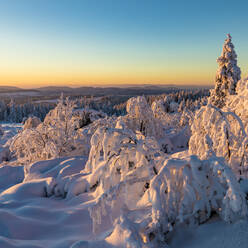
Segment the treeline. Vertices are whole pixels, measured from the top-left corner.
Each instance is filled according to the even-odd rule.
[[[209,97],[210,93],[208,89],[201,89],[197,90],[182,90],[168,94],[164,94],[157,96],[148,96],[147,102],[151,105],[153,101],[163,99],[165,103],[169,106],[172,103],[176,103],[178,106],[178,111],[181,112],[186,108],[189,110],[194,111],[198,109],[203,105],[207,104],[207,98]],[[170,112],[170,108],[167,108],[167,112]]]
[[[147,101],[151,106],[154,101],[163,100],[167,106],[167,109],[165,105],[165,110],[168,112],[172,112],[170,107],[171,103],[174,103],[179,106],[177,106],[178,111],[181,112],[186,108],[189,110],[194,111],[207,103],[207,98],[210,94],[208,89],[202,89],[198,90],[174,90],[176,91],[168,94],[154,95],[146,96]],[[126,113],[126,102],[122,102],[113,106],[114,111],[119,115],[125,115]]]
[[[41,102],[40,104],[31,102],[22,104],[16,104],[12,98],[8,104],[4,101],[0,101],[0,121],[5,122],[11,122],[20,123],[26,118],[30,116],[35,116],[39,118],[43,121],[46,115],[49,111],[55,107],[56,103]],[[147,101],[151,105],[153,101],[162,99],[169,106],[176,106],[177,111],[181,112],[186,108],[192,111],[194,111],[202,106],[206,104],[206,100],[209,95],[209,89],[191,90],[182,90],[178,89],[173,92],[168,94],[146,96]],[[104,112],[105,113],[110,116],[114,115],[118,116],[122,115],[126,115],[126,103],[128,99],[133,96],[123,96],[115,95],[117,96],[90,97],[86,97],[74,98],[77,108],[88,108]],[[168,107],[166,112],[171,112],[173,108]]]
[[[30,103],[20,104],[16,104],[12,98],[9,104],[3,101],[0,101],[0,121],[5,122],[10,122],[21,123],[26,118],[30,116],[36,116],[43,120],[48,112],[52,109],[53,109],[55,105],[53,104],[42,103],[38,104]]]

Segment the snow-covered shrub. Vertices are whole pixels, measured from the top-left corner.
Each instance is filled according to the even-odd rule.
[[[154,174],[157,170],[155,165],[155,161],[157,157],[161,156],[159,145],[153,137],[146,137],[141,134],[134,134],[131,130],[118,128],[110,128],[102,127],[97,130],[92,137],[91,142],[91,151],[86,166],[86,172],[92,172],[92,174],[89,178],[90,187],[101,184],[101,188],[105,191],[109,189],[121,181],[138,177],[149,177]]]
[[[36,128],[41,122],[41,120],[37,117],[33,116],[35,117],[30,117],[27,119],[26,119],[23,127],[24,131],[25,129]]]
[[[244,193],[240,190],[240,186],[230,168],[220,160],[214,157],[209,160],[199,160],[196,156],[192,156],[188,159],[182,160],[169,159],[164,165],[156,176],[152,180],[150,184],[151,186],[146,193],[148,198],[152,204],[151,216],[152,220],[145,229],[147,237],[151,236],[151,233],[160,240],[164,240],[165,234],[171,231],[173,227],[180,223],[193,224],[199,224],[210,218],[212,212],[218,213],[225,221],[230,222],[247,216],[247,207]]]
[[[164,100],[159,100],[153,102],[151,107],[155,118],[155,121],[159,122],[160,126],[163,131],[160,138],[161,139],[157,138],[161,144],[165,152],[169,153],[179,151],[188,147],[189,138],[191,134],[190,130],[190,126],[193,118],[193,113],[189,109],[185,108],[182,112],[178,112],[175,108],[173,112],[169,113],[165,111],[165,104]],[[167,97],[166,100],[167,102]],[[176,102],[171,102],[174,103]]]
[[[103,215],[105,215],[105,208],[109,208],[113,210],[115,207],[114,201],[119,199],[123,204],[128,203],[129,208],[130,207],[134,206],[144,193],[148,186],[150,180],[158,171],[158,165],[161,158],[160,148],[157,142],[152,137],[146,137],[141,134],[134,134],[131,130],[118,128],[113,129],[101,127],[97,130],[92,137],[91,142],[91,149],[88,161],[86,165],[86,173],[91,173],[87,178],[89,190],[96,189],[96,194],[98,197],[96,205],[91,210],[91,215],[97,217],[93,219],[95,224],[101,222],[101,216],[98,215],[102,211]],[[119,197],[123,195],[126,197]]]
[[[163,136],[163,130],[160,124],[160,122],[155,119],[151,108],[148,104],[144,96],[139,96],[136,98],[131,98],[128,100],[126,108],[127,108],[127,115],[123,117],[121,117],[129,129],[133,130],[134,131],[140,131],[143,135],[148,136],[152,136],[157,138]]]
[[[243,124],[239,117],[235,113],[231,112],[225,112],[211,105],[203,106],[199,111],[196,112],[194,120],[191,126],[192,135],[189,142],[189,150],[190,154],[196,154],[202,159],[210,157],[215,154],[219,157],[224,157],[229,166],[234,170],[235,174],[240,176],[244,174],[247,169],[248,164],[246,163],[247,137],[246,133],[244,129]]]
[[[181,114],[176,112],[175,108],[177,108],[175,107],[173,112],[175,112],[176,113],[168,113],[168,111],[166,111],[166,104],[163,100],[153,101],[151,108],[152,109],[155,120],[160,122],[160,125],[162,125],[164,129],[168,129],[172,128],[177,130],[180,129],[180,118]],[[174,101],[172,105],[175,103]],[[178,106],[176,107],[178,108]]]
[[[117,122],[125,129],[129,129],[135,132],[140,132],[146,137],[154,137],[159,143],[161,148],[164,152],[169,153],[173,151],[173,146],[171,142],[165,133],[165,129],[164,122],[168,121],[166,119],[168,114],[163,111],[163,104],[161,101],[153,103],[152,107],[150,107],[146,100],[145,96],[139,96],[136,98],[130,98],[127,103],[127,115],[118,117]],[[159,115],[163,113],[163,116]]]
[[[75,124],[72,117],[74,105],[74,102],[68,99],[64,100],[61,98],[57,105],[55,109],[51,110],[45,118],[44,122],[39,124],[36,128],[32,128],[26,129],[21,132],[14,137],[12,142],[10,145],[10,149],[17,157],[20,161],[25,162],[29,162],[46,159],[69,155],[79,155],[82,151],[81,152],[82,147],[80,143],[80,134],[75,129]]]
[[[236,92],[236,88],[237,84],[240,79],[241,72],[239,67],[237,65],[237,57],[236,52],[235,52],[233,43],[232,43],[230,34],[228,34],[224,44],[221,56],[217,59],[217,61],[219,65],[219,67],[216,74],[215,85],[215,89],[211,91],[210,102],[217,107],[221,108],[225,105],[226,97],[226,96],[230,95],[234,95]]]
[[[248,128],[248,78],[239,81],[237,85],[237,94],[235,95],[229,96],[226,100],[226,105],[224,109],[225,111],[234,112],[242,121],[244,125],[247,134]]]
[[[80,134],[80,138],[79,142],[81,143],[82,149],[82,155],[88,156],[90,152],[91,146],[91,140],[92,136],[99,127],[114,128],[116,123],[116,118],[114,117],[104,117],[106,118],[101,118],[94,121],[90,124],[80,129],[78,129],[78,133]]]
[[[151,106],[151,108],[153,112],[154,117],[157,118],[162,118],[165,114],[165,104],[163,100],[157,100],[153,101],[153,102]]]

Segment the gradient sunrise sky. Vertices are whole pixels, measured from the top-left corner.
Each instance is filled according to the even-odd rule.
[[[247,30],[248,22],[248,1],[212,0],[117,0],[0,0],[0,85],[9,85],[23,87],[36,87],[48,85],[61,85],[76,86],[80,85],[133,84],[213,84],[217,66],[216,59],[221,53],[223,43],[227,33],[231,33],[238,57],[238,64],[241,68],[243,78],[248,72],[248,34]]]

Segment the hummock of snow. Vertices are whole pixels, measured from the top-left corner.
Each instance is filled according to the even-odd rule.
[[[216,219],[210,221],[203,225],[196,227],[181,227],[172,234],[169,243],[169,247],[172,248],[207,248],[211,247],[218,248],[233,248],[231,247],[239,248],[243,248],[247,247],[248,239],[248,222],[243,220],[235,222],[231,225],[223,222],[216,218]]]

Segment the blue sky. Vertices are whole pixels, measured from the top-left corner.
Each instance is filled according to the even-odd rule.
[[[248,35],[246,31],[248,22],[247,12],[248,6],[247,1],[198,1],[136,0],[35,0],[0,0],[0,66],[2,73],[0,77],[0,84],[7,85],[37,86],[55,84],[59,85],[140,83],[213,84],[217,67],[216,58],[220,55],[223,43],[227,33],[231,33],[238,57],[238,63],[245,77],[248,72],[248,52],[247,45]]]

